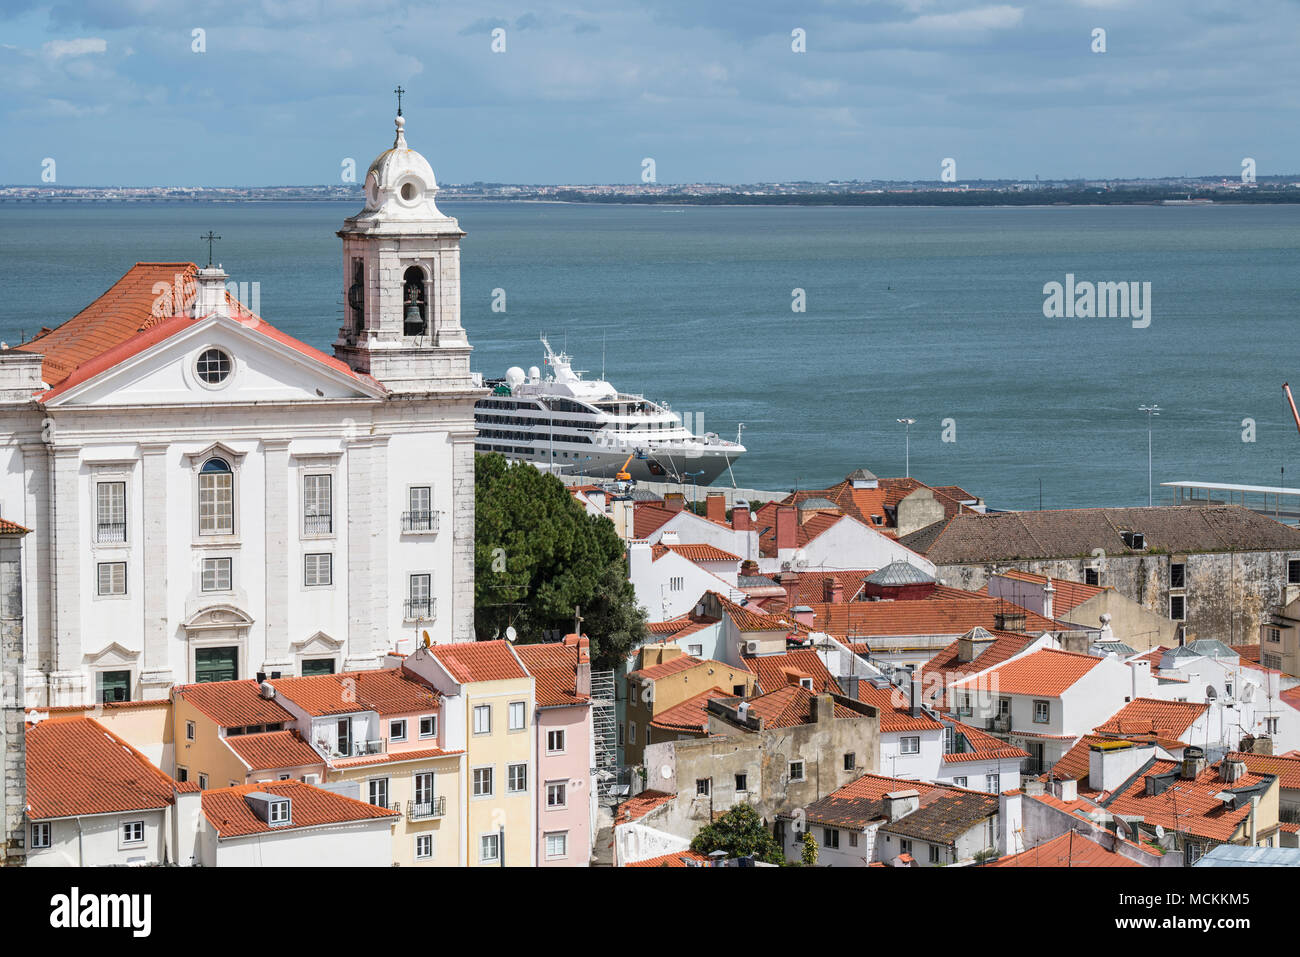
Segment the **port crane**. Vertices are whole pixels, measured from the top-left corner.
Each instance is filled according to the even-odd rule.
[[[1297,426],[1298,431],[1300,431],[1300,411],[1297,411],[1297,407],[1288,383],[1284,383],[1282,388],[1286,395]]]

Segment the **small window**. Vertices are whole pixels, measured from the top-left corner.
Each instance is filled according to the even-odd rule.
[[[1185,563],[1171,563],[1170,568],[1170,578],[1169,587],[1173,589],[1180,589],[1185,587]]]
[[[849,752],[844,754],[843,767],[845,771],[852,771],[856,769],[856,756],[854,752]]]
[[[813,690],[813,679],[810,677],[801,677],[798,682],[802,688],[809,690]]]
[[[525,703],[521,701],[518,701],[509,703],[508,718],[508,729],[512,731],[523,730],[525,725]]]
[[[567,787],[565,783],[561,782],[555,783],[547,783],[547,808],[562,808],[567,806]]]
[[[1261,662],[1264,667],[1270,669],[1280,671],[1282,666],[1282,657],[1281,655],[1264,652],[1261,657]]]
[[[231,557],[223,558],[206,558],[202,560],[201,575],[201,590],[205,592],[224,592],[232,590],[232,571],[233,561]]]
[[[547,749],[548,753],[559,753],[565,750],[565,730],[553,730],[548,732],[547,739]]]
[[[415,844],[415,859],[420,860],[428,860],[433,858],[433,836],[429,834],[416,835]]]
[[[694,657],[703,657],[703,648],[702,644],[691,644],[687,646],[687,653]]]
[[[804,762],[801,760],[789,762],[788,769],[789,782],[801,782],[805,780],[804,773],[805,773]]]
[[[307,587],[332,585],[332,553],[313,553],[304,555],[304,584]]]
[[[629,722],[628,731],[628,742],[631,744],[637,744],[637,726],[635,721]]]
[[[493,792],[493,770],[490,766],[483,768],[475,768],[472,775],[473,787],[473,796],[478,797],[492,796]]]
[[[125,482],[98,482],[96,488],[96,503],[97,521],[96,542],[101,543],[124,543],[126,539],[126,523]]]
[[[903,754],[919,754],[920,750],[920,736],[903,736],[900,740],[900,752]]]
[[[986,774],[985,791],[992,794],[999,794],[1001,790],[1000,785],[1000,774],[996,773]]]
[[[200,790],[207,790],[209,781],[207,774],[200,772],[198,780]]]
[[[1033,720],[1037,723],[1048,723],[1050,720],[1050,702],[1046,700],[1034,700],[1034,715]]]
[[[302,661],[301,672],[302,676],[330,675],[335,673],[335,658],[325,658],[305,659]]]
[[[746,691],[746,687],[743,683],[738,685],[733,685],[732,690],[733,696],[744,698]]]
[[[839,845],[839,833],[838,829],[828,828],[823,828],[823,839],[822,846],[829,849],[838,849]]]
[[[407,602],[406,615],[408,620],[432,618],[431,583],[431,574],[422,573],[409,575],[409,597]]]
[[[232,368],[232,361],[230,355],[223,350],[216,348],[210,348],[203,351],[197,360],[196,369],[199,378],[208,385],[216,385],[225,381],[230,375]]]
[[[939,846],[935,845],[929,845],[929,862],[932,864],[936,864],[940,863],[941,857],[941,852]]]
[[[1095,568],[1086,568],[1084,571],[1084,584],[1092,586],[1099,586],[1099,570]]]
[[[854,831],[849,831],[849,845],[851,848],[855,848],[859,846],[859,837],[858,833]]]
[[[1265,717],[1265,733],[1269,735],[1276,735],[1278,731],[1278,727],[1279,719],[1276,717]]]
[[[130,670],[118,671],[100,671],[96,675],[96,700],[101,703],[120,702],[130,701],[131,695],[131,674]]]
[[[126,562],[102,562],[97,565],[98,575],[98,594],[102,596],[121,596],[126,594]]]
[[[479,705],[474,707],[473,714],[473,734],[491,734],[491,705]]]
[[[428,485],[409,488],[409,510],[405,517],[404,529],[408,531],[431,531],[433,518],[432,509],[432,489]]]
[[[527,764],[521,763],[508,765],[508,791],[511,793],[521,793],[527,791],[528,768]]]
[[[186,720],[186,740],[193,741],[196,739],[196,723],[191,720]]]
[[[499,860],[499,834],[488,834],[480,836],[480,862],[494,862]]]
[[[954,777],[953,782],[954,786],[963,788],[967,787],[967,777],[963,776],[958,777]]]
[[[187,783],[189,779],[188,769],[181,766],[177,766],[176,771],[176,780],[180,783]]]
[[[1287,580],[1288,584],[1300,584],[1300,560],[1289,560],[1287,563]]]
[[[437,715],[429,715],[420,717],[419,733],[420,739],[437,737]]]
[[[51,839],[52,825],[48,822],[36,822],[31,825],[31,845],[33,849],[45,849],[51,847]]]
[[[407,723],[405,719],[390,720],[389,741],[405,741],[407,734]]]
[[[711,780],[707,778],[696,779],[697,795],[703,796],[707,796],[710,794],[711,786]]]
[[[912,851],[912,841],[908,839],[903,839],[901,837],[899,842],[900,848],[900,854],[910,854]]]
[[[1185,620],[1185,600],[1184,596],[1179,595],[1175,596],[1170,596],[1170,619],[1176,621],[1181,621]]]
[[[545,855],[549,859],[563,858],[567,856],[567,832],[554,832],[545,834]]]
[[[1271,643],[1281,643],[1281,633],[1279,628],[1269,628],[1267,631],[1267,641]]]
[[[378,807],[389,808],[389,778],[377,778],[369,780],[369,803]]]
[[[290,822],[290,802],[286,800],[272,802],[269,806],[269,810],[270,824],[282,824]]]
[[[747,785],[747,774],[743,773],[735,774],[735,790],[738,792],[745,792],[748,790]]]

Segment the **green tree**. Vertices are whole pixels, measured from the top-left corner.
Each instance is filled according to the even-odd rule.
[[[590,636],[594,669],[613,669],[628,650],[646,639],[645,619],[627,575],[625,547],[608,518],[589,515],[555,476],[544,474],[527,463],[510,463],[500,454],[476,455],[475,628],[478,639],[498,637],[512,624],[524,642],[540,640],[544,631],[555,629],[572,630],[574,606],[581,608],[584,634]]]
[[[712,823],[702,828],[691,842],[691,849],[699,853],[708,854],[716,850],[726,851],[729,857],[751,856],[762,862],[779,865],[785,864],[782,849],[755,810],[751,805],[742,803],[734,806]]]
[[[812,829],[805,830],[801,843],[801,862],[803,866],[813,867],[817,864],[819,851],[818,844],[811,830]]]

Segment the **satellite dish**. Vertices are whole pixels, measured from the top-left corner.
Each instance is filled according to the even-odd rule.
[[[1212,701],[1216,700],[1218,696],[1215,688],[1211,685],[1206,685],[1206,692],[1205,696],[1207,701]]]
[[[1155,836],[1157,840],[1163,839],[1165,832],[1164,828],[1160,825],[1156,823],[1154,830]]]
[[[508,626],[506,630],[506,639],[513,644],[517,637],[516,629],[512,626]]]
[[[1249,703],[1253,702],[1255,696],[1256,686],[1248,683],[1243,685],[1240,693],[1240,697],[1243,703]]]

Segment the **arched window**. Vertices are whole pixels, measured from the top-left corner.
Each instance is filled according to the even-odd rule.
[[[225,459],[214,457],[205,462],[199,473],[199,534],[204,535],[228,535],[234,533],[233,484],[233,472]]]
[[[407,336],[421,336],[427,333],[427,315],[424,272],[419,266],[411,266],[404,272],[404,293],[403,297],[404,309],[403,334]]]

